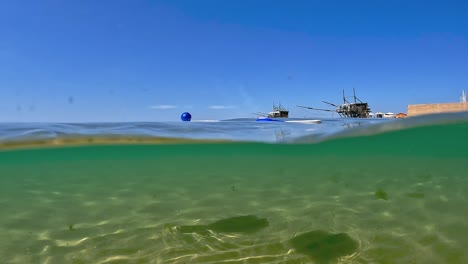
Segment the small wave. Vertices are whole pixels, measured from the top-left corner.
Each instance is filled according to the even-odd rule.
[[[443,125],[448,124],[468,122],[468,112],[462,112],[460,113],[450,113],[420,116],[401,119],[393,119],[388,122],[377,123],[364,126],[359,125],[351,129],[343,130],[328,134],[316,135],[309,135],[293,139],[288,142],[293,143],[311,143],[338,138],[347,137],[369,136],[372,135],[388,132],[407,129],[424,126]]]
[[[220,122],[220,120],[192,120],[192,122]]]
[[[107,138],[114,143],[115,138],[128,139],[132,142],[137,141],[147,141],[153,139],[159,142],[161,138],[180,142],[184,140],[203,140],[278,143],[314,143],[335,138],[355,136],[364,136],[421,126],[455,123],[468,122],[468,113],[456,113],[454,114],[443,114],[397,119],[383,119],[375,118],[365,119],[343,118],[314,120],[297,118],[285,120],[293,122],[258,122],[250,118],[226,120],[195,120],[191,122],[138,122],[116,123],[6,123],[0,124],[0,143],[4,145],[13,142],[27,142],[45,140],[60,142],[78,138],[80,142],[85,138],[90,142],[103,142]]]

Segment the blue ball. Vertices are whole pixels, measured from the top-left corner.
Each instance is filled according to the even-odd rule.
[[[182,121],[191,121],[191,114],[187,112],[183,112],[185,113],[182,113],[181,118]]]

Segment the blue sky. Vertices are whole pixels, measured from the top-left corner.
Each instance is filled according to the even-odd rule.
[[[409,103],[457,102],[463,88],[468,90],[468,0],[433,1],[429,0],[393,1],[276,0],[181,0],[159,1],[104,0],[62,1],[58,0],[30,1],[0,0],[0,121],[79,122],[112,121],[177,121],[183,111],[190,111],[194,119],[214,119],[250,117],[252,112],[269,112],[273,101],[289,108],[291,117],[318,116],[329,117],[329,114],[299,109],[296,104],[327,108],[320,100],[340,103],[343,88],[350,96],[354,87],[360,99],[368,101],[373,111],[405,112]]]

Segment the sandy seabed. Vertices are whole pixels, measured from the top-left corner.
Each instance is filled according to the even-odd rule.
[[[468,263],[467,247],[468,222],[464,221],[468,215],[468,181],[464,159],[419,158],[375,157],[358,158],[290,156],[286,153],[264,157],[247,157],[225,154],[211,154],[175,153],[156,157],[127,155],[106,158],[104,147],[91,148],[81,147],[63,152],[59,149],[7,152],[1,153],[4,162],[0,162],[0,263],[7,263],[462,263]],[[268,225],[259,227],[255,232],[243,232],[246,226],[241,226],[238,232],[226,232],[207,229],[202,232],[180,232],[183,226],[205,226],[220,220],[249,215],[268,220]],[[338,254],[346,241],[313,242],[300,249],[293,242],[295,237],[314,231],[348,235],[357,247],[338,256],[326,255],[326,244],[330,242]]]

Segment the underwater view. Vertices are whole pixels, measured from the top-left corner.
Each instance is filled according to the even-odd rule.
[[[468,115],[453,114],[380,122],[347,119],[325,120],[318,124],[263,124],[246,120],[231,122],[132,124],[104,125],[92,128],[77,124],[2,124],[0,132],[0,263],[313,263],[468,263],[468,221],[468,161]]]

